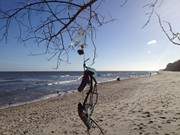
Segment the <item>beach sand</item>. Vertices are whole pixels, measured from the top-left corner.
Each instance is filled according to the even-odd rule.
[[[149,77],[110,82],[101,84],[98,85],[99,99],[94,112],[93,117],[102,128],[106,135],[180,135],[180,73],[174,72],[161,72],[160,74]],[[0,135],[86,135],[86,128],[78,116],[77,107],[78,102],[82,101],[82,95],[79,93],[71,93],[73,94],[68,94],[47,100],[9,108],[0,110]],[[98,135],[98,130],[94,129],[91,135]]]

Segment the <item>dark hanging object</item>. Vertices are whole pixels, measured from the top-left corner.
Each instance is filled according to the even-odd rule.
[[[83,55],[84,53],[84,44],[83,44],[79,47],[81,48],[77,51],[79,55]]]
[[[81,92],[86,88],[84,87],[88,88],[86,90],[86,95],[83,102],[79,102],[78,107],[78,113],[80,118],[83,122],[87,128],[87,131],[88,135],[90,135],[90,130],[96,128],[98,128],[100,132],[101,135],[104,135],[104,133],[101,127],[97,124],[95,120],[92,119],[92,116],[93,112],[98,100],[97,83],[96,78],[94,76],[95,72],[92,71],[86,66],[85,61],[87,60],[84,60],[84,64],[83,65],[84,69],[83,78],[82,76],[82,81],[78,89],[79,92]],[[80,50],[78,50],[78,54],[80,51],[81,50],[83,50],[82,46]],[[88,83],[89,87],[87,87],[86,86]]]
[[[79,55],[83,55],[84,54],[84,50],[82,49],[80,49],[77,51]]]

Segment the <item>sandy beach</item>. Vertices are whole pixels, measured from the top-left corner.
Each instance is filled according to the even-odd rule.
[[[180,73],[174,72],[163,72],[159,74],[151,77],[131,79],[127,80],[104,83],[98,85],[99,99],[93,115],[93,117],[102,128],[106,135],[180,135]],[[78,102],[82,101],[82,95],[78,93],[74,93],[54,98],[24,105],[3,109],[0,110],[0,135],[86,135],[86,128],[78,116],[77,107]],[[99,131],[95,129],[91,134],[94,135],[98,135]]]

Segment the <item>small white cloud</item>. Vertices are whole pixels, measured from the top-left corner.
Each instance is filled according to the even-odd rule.
[[[156,43],[158,42],[156,40],[152,40],[148,42],[147,41],[147,45],[157,44]]]
[[[151,51],[149,50],[146,52],[149,54],[151,54]]]

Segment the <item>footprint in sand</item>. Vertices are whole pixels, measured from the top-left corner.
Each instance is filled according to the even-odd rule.
[[[161,116],[158,118],[165,119],[167,118],[163,116]]]
[[[143,117],[151,117],[151,113],[147,111],[148,112],[143,112],[142,114],[146,115]]]
[[[148,124],[152,124],[153,122],[151,119],[148,123]]]

